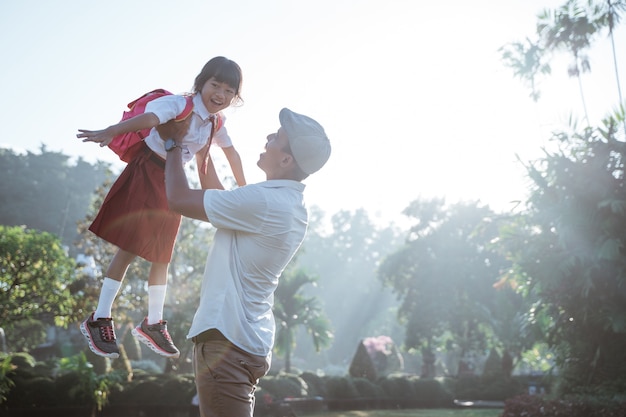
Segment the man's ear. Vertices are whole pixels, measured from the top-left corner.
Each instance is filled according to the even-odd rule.
[[[285,155],[281,161],[281,165],[284,167],[290,166],[288,165],[290,164],[295,164],[295,161],[292,155],[286,154]]]

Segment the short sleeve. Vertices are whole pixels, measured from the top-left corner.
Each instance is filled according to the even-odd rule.
[[[256,233],[263,227],[266,217],[267,201],[264,195],[258,187],[249,186],[245,186],[230,190],[205,190],[204,197],[204,207],[209,221],[214,227],[247,232]]]
[[[161,124],[165,123],[175,118],[182,113],[186,105],[186,100],[183,96],[177,95],[167,95],[158,98],[147,103],[145,112],[151,112],[157,116]]]

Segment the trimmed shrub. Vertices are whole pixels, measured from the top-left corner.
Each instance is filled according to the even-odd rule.
[[[415,378],[411,380],[415,394],[415,399],[426,402],[432,402],[432,406],[442,407],[451,406],[454,400],[454,395],[449,391],[438,381],[434,379],[427,379]]]
[[[262,388],[264,393],[271,395],[275,399],[281,400],[281,399],[293,397],[304,397],[307,395],[306,388],[306,383],[302,379],[292,375],[288,376],[284,374],[280,374],[275,376],[266,376],[261,378],[258,385]]]
[[[464,376],[457,379],[455,385],[454,390],[456,399],[463,400],[474,400],[481,399],[482,394],[480,389],[481,385],[481,377],[474,375],[470,376]]]
[[[374,399],[384,398],[385,394],[384,390],[378,385],[372,382],[366,378],[353,378],[353,384],[357,392],[359,397],[369,398]]]
[[[311,372],[303,372],[300,376],[301,379],[304,380],[307,385],[308,389],[307,391],[308,397],[327,397],[326,389],[323,378],[316,374]]]
[[[167,400],[167,405],[189,405],[191,402],[196,392],[195,383],[192,376],[177,376],[165,381],[162,386],[162,391]]]
[[[58,404],[55,395],[56,390],[54,380],[48,377],[36,376],[35,377],[23,380],[16,384],[9,394],[4,405],[8,408],[20,408],[49,407]]]
[[[381,378],[377,381],[383,390],[386,395],[390,398],[407,398],[411,399],[414,398],[414,391],[411,381],[406,377],[390,376],[385,378]]]
[[[340,377],[334,376],[330,376],[325,378],[326,388],[327,395],[329,399],[352,399],[357,398],[359,394],[353,382],[352,378]]]

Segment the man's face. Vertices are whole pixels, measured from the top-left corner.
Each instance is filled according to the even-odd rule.
[[[277,171],[275,170],[281,167],[281,165],[285,160],[288,157],[294,158],[289,153],[284,151],[284,149],[288,149],[288,139],[286,134],[282,128],[278,130],[278,131],[267,136],[267,141],[265,145],[265,152],[261,153],[257,165],[269,175]]]

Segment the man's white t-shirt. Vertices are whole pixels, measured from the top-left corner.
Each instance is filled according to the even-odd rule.
[[[300,246],[305,236],[308,223],[308,213],[303,199],[304,183],[288,180],[271,180],[230,190],[206,190],[204,196],[205,210],[210,223],[217,228],[213,243],[208,255],[201,290],[200,301],[188,335],[188,339],[210,329],[217,329],[235,345],[247,352],[261,356],[270,356],[275,336],[275,323],[272,309],[274,302],[274,291],[278,284],[280,275]]]

